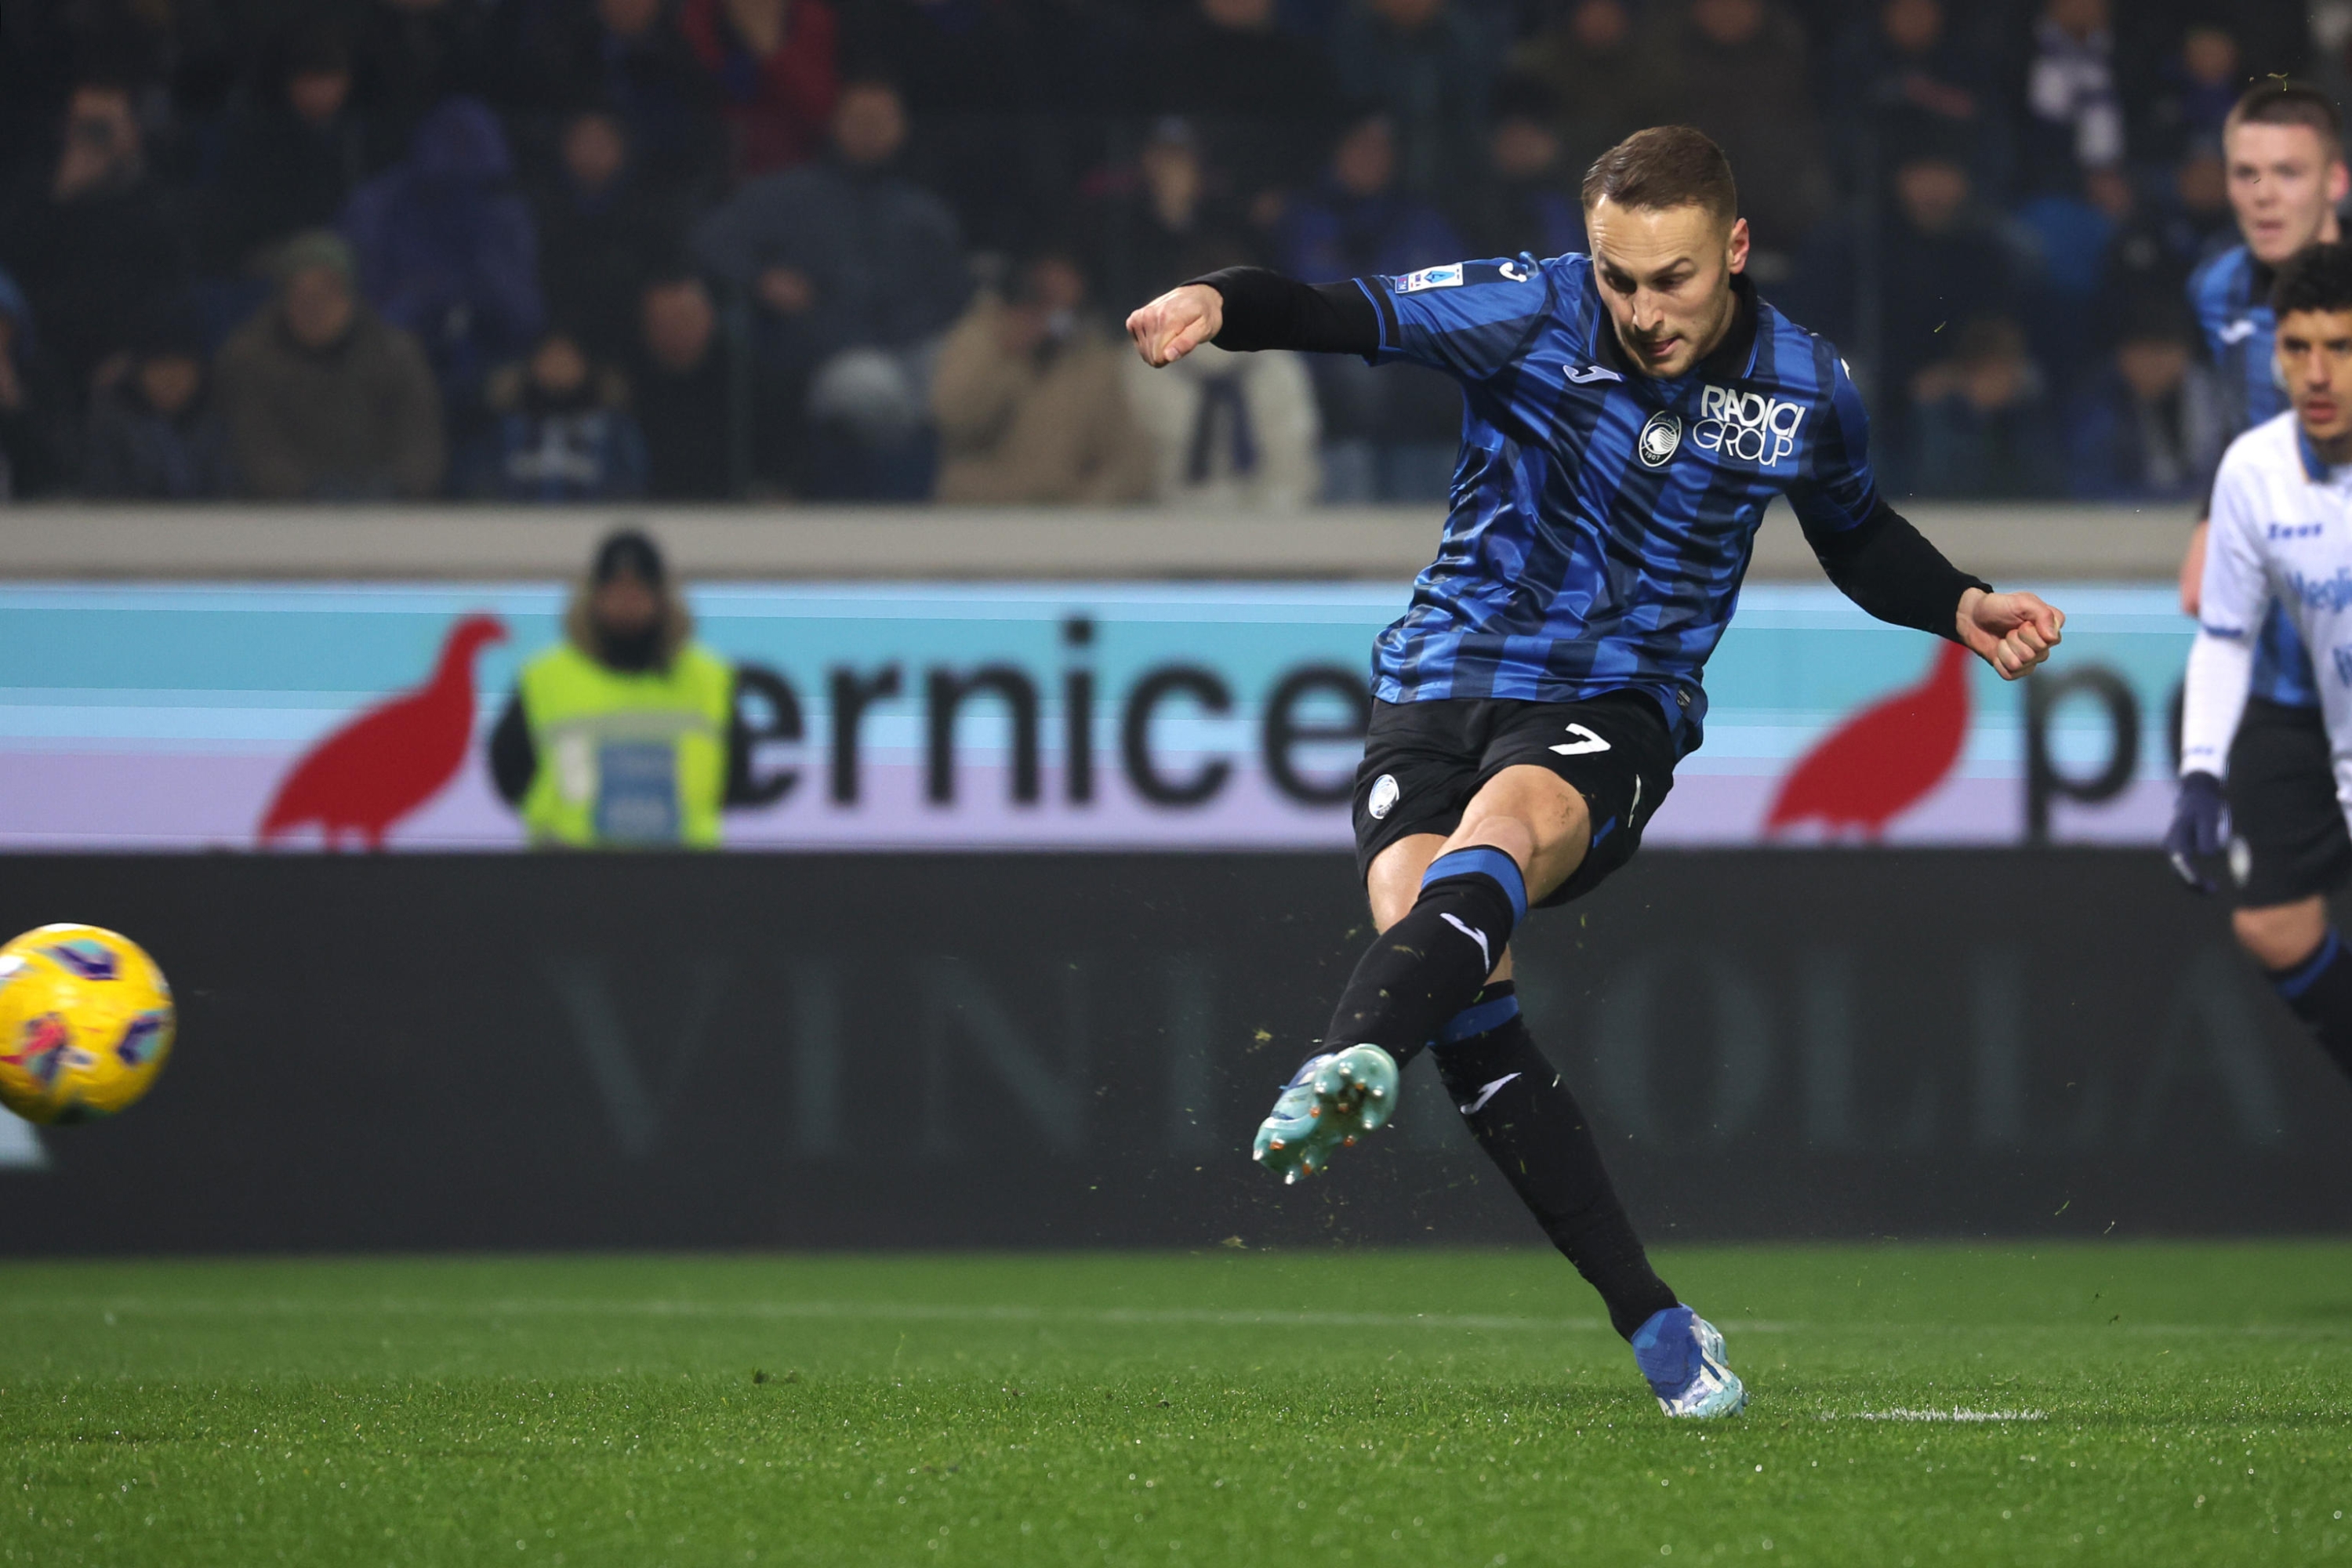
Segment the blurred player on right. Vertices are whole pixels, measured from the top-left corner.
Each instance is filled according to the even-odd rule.
[[[2333,1025],[2315,1016],[2316,999],[2294,983],[2324,948],[2335,951],[2324,897],[2352,879],[2352,840],[2340,812],[2312,663],[2291,617],[2274,606],[2256,634],[2246,706],[2226,768],[2208,771],[2225,778],[2228,877],[2208,879],[2183,857],[2187,846],[2221,828],[2181,816],[2167,844],[2185,877],[2230,899],[2236,940],[2274,982],[2293,1009],[2323,1036],[2352,1038],[2352,1019]],[[2341,115],[2326,95],[2309,86],[2273,79],[2245,93],[2227,117],[2223,143],[2230,197],[2243,242],[2201,264],[2189,282],[2189,298],[2221,379],[2233,437],[2282,413],[2289,405],[2275,351],[2271,294],[2276,269],[2308,245],[2340,239],[2336,206],[2352,185],[2344,158]],[[2189,615],[2200,615],[2209,524],[2200,519],[2182,566],[2182,602]],[[2181,805],[2222,816],[2224,801],[2202,802],[2184,794]]]
[[[2221,855],[2241,863],[2243,839],[2231,837],[2229,804],[2243,797],[2233,773],[2245,763],[2264,626],[2284,616],[2306,646],[2322,653],[2310,670],[2323,730],[2318,758],[2332,783],[2331,835],[2312,821],[2298,824],[2315,839],[2331,838],[2339,857],[2347,851],[2347,812],[2352,812],[2352,246],[2331,242],[2306,248],[2280,268],[2273,291],[2275,362],[2294,411],[2265,421],[2232,442],[2215,478],[2200,600],[2200,622],[2185,679],[2179,803],[2167,849],[2183,878],[2210,889],[2204,864]],[[2290,963],[2271,965],[2272,983],[2340,1068],[2352,1074],[2352,960],[2315,894],[2317,938]]]

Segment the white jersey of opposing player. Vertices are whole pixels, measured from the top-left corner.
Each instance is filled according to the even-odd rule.
[[[2184,694],[2180,770],[2225,776],[2229,752],[2246,703],[2257,639],[2271,603],[2279,602],[2309,648],[2332,752],[2338,799],[2352,820],[2352,464],[2332,469],[2316,457],[2291,410],[2253,427],[2232,442],[2221,463],[2211,499],[2210,539],[2202,584],[2200,627],[2189,660]]]

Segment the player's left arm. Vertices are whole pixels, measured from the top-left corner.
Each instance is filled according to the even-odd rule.
[[[1980,656],[2006,679],[2018,679],[2041,664],[2060,641],[2064,615],[2032,593],[2004,593],[1953,566],[1938,549],[1882,499],[1860,522],[1842,528],[1825,526],[1799,511],[1808,539],[1830,580],[1853,602],[1878,619],[1912,627],[1957,642]]]
[[[2060,641],[2065,616],[2033,594],[1996,592],[1991,584],[1958,569],[1879,493],[1867,458],[1868,418],[1843,361],[1822,343],[1818,357],[1830,395],[1819,411],[1803,478],[1788,493],[1807,539],[1833,584],[1873,616],[1953,640],[1975,652],[2006,679],[2018,679],[2043,662]]]

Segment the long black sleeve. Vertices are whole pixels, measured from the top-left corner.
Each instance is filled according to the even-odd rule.
[[[520,806],[537,772],[535,748],[518,691],[511,695],[493,731],[488,743],[488,762],[493,783],[501,797],[511,806]]]
[[[1221,269],[1190,281],[1213,288],[1223,297],[1223,326],[1213,341],[1221,348],[1238,352],[1279,349],[1372,355],[1380,347],[1380,324],[1373,304],[1352,280],[1319,285],[1306,284],[1265,268],[1239,267]]]
[[[1803,523],[1806,538],[1832,584],[1855,604],[1878,619],[1958,641],[1955,615],[1960,598],[1970,586],[1991,592],[1991,585],[1954,567],[1935,546],[1880,497],[1867,518],[1853,528],[1834,531]]]

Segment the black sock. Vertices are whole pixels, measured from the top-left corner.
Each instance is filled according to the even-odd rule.
[[[1417,902],[1402,920],[1380,935],[1359,962],[1324,1037],[1324,1049],[1338,1050],[1366,1042],[1381,1046],[1402,1065],[1436,1037],[1444,1022],[1472,1004],[1505,952],[1511,931],[1528,907],[1523,877],[1510,856],[1492,847],[1475,847],[1442,855],[1426,869]]]
[[[2352,962],[2336,930],[2331,925],[2318,949],[2304,962],[2287,970],[2270,972],[2269,980],[2291,1009],[2309,1027],[2321,1047],[2347,1076],[2352,1076]]]
[[[1445,1085],[1472,1131],[1557,1247],[1602,1297],[1616,1331],[1628,1339],[1654,1313],[1678,1305],[1675,1293],[1655,1274],[1606,1173],[1586,1119],[1571,1094],[1534,1043],[1521,1018],[1511,983],[1486,987],[1478,1003],[1447,1023],[1433,1053]]]

